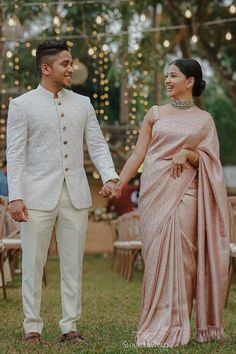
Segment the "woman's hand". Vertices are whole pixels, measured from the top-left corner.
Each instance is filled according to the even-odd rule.
[[[106,182],[99,193],[100,194],[104,197],[107,198],[112,199],[113,197],[118,198],[121,196],[121,187],[115,182],[111,180]]]
[[[184,169],[189,167],[187,163],[188,150],[184,149],[180,151],[171,156],[168,156],[162,159],[167,160],[172,160],[171,168],[171,172],[170,175],[175,178],[180,176]]]

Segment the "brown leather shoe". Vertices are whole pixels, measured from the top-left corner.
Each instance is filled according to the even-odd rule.
[[[71,331],[65,334],[62,334],[62,336],[60,340],[61,343],[70,341],[69,342],[77,343],[81,343],[85,341],[84,337],[78,332],[74,331]]]
[[[34,344],[40,341],[41,340],[40,333],[36,332],[29,332],[27,333],[26,333],[24,337],[24,341],[26,341],[26,342]]]

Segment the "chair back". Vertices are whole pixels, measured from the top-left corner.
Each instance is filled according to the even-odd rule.
[[[230,242],[236,244],[236,196],[229,196],[228,198],[227,196],[229,210],[230,222]]]
[[[5,236],[5,226],[6,214],[8,202],[8,199],[6,197],[2,196],[0,196],[0,242]]]
[[[9,239],[12,238],[20,238],[20,230],[21,232],[20,222],[15,221],[12,217],[8,208],[7,208],[5,217],[6,221],[5,225],[6,229],[5,233],[5,237]]]
[[[122,215],[112,222],[112,223],[115,228],[117,236],[117,240],[122,241],[140,240],[139,239],[139,234],[138,230],[139,218],[138,213],[135,211],[131,211],[133,212],[126,213]]]

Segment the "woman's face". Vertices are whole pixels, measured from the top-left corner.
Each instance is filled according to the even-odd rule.
[[[167,94],[168,96],[173,98],[174,99],[190,99],[192,95],[192,88],[194,83],[194,79],[193,77],[187,78],[186,77],[175,64],[171,64],[168,69],[168,73],[167,73],[165,81],[165,85],[167,90]]]

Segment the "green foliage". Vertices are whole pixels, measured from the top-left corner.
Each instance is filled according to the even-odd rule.
[[[236,133],[236,109],[232,103],[226,95],[218,79],[217,78],[213,78],[207,87],[206,93],[204,95],[206,104],[206,108],[212,115],[215,121],[219,139],[220,145],[221,156],[221,160],[224,165],[236,165],[236,145],[235,141]]]

